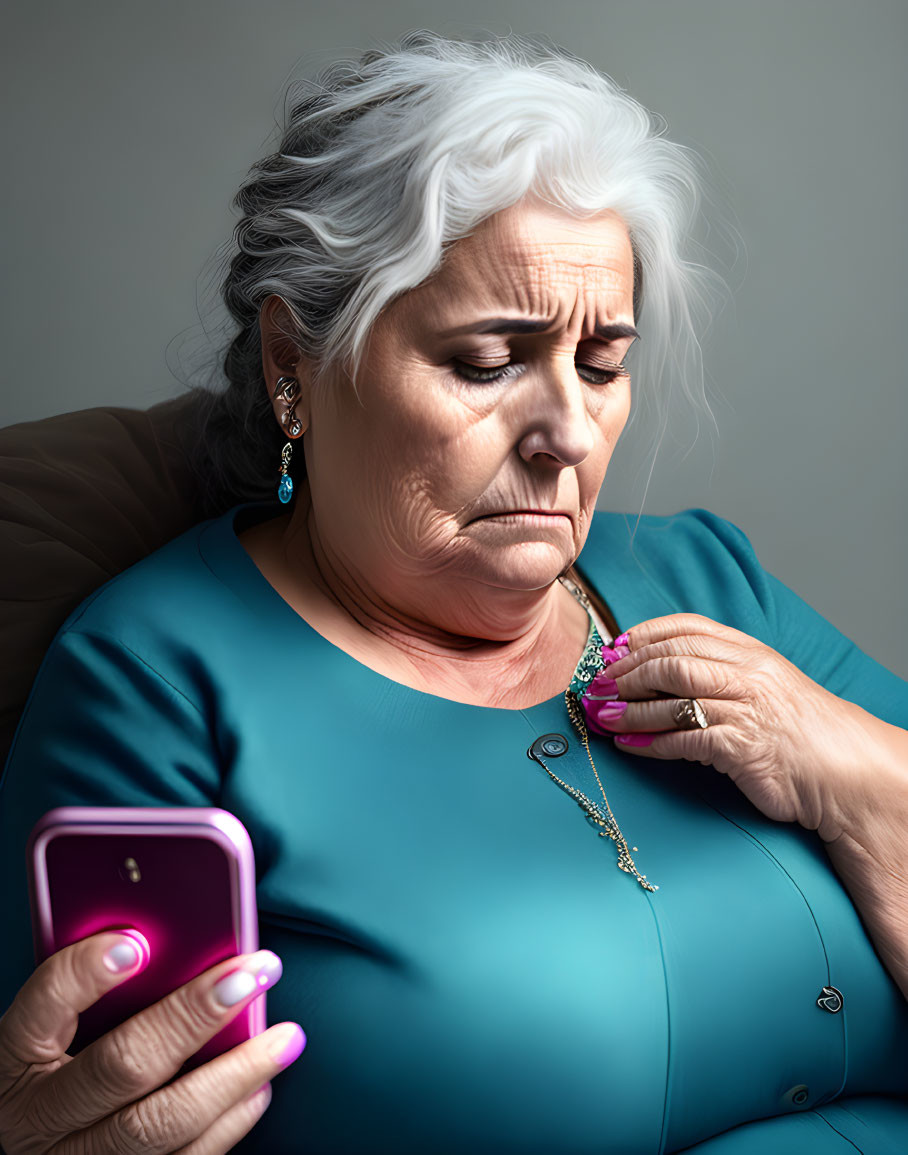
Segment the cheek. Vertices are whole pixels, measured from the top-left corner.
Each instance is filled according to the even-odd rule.
[[[629,382],[625,382],[606,397],[596,418],[600,433],[595,452],[578,468],[581,478],[581,501],[594,503],[605,476],[611,457],[627,423],[629,417],[631,401]]]
[[[626,380],[616,384],[615,390],[609,394],[598,417],[598,422],[606,453],[610,456],[621,436],[628,421],[631,408],[631,395],[630,382]]]
[[[435,398],[435,403],[425,409],[408,415],[402,426],[404,433],[401,439],[405,465],[405,484],[420,495],[425,503],[435,506],[438,510],[455,513],[471,503],[485,490],[499,468],[502,457],[506,455],[505,434],[491,412],[476,412],[455,399],[444,396]],[[394,462],[387,461],[388,468],[393,468]]]
[[[406,558],[421,558],[420,565],[430,564],[430,559],[458,529],[457,513],[475,497],[470,483],[481,463],[480,455],[466,456],[461,438],[440,436],[438,428],[422,422],[403,422],[372,430],[369,439],[360,443],[345,482],[345,521],[353,538],[360,544],[369,539],[398,556],[399,564],[406,566]]]

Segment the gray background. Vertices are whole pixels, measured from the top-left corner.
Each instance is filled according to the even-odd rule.
[[[908,6],[903,1],[787,0],[491,0],[318,4],[300,0],[19,2],[6,10],[0,77],[6,110],[2,210],[4,386],[1,425],[100,404],[147,406],[184,390],[179,379],[200,336],[197,308],[212,301],[211,261],[234,225],[229,203],[248,166],[268,148],[284,82],[419,26],[453,35],[539,31],[585,57],[667,120],[669,136],[699,150],[711,167],[719,211],[734,221],[741,242],[737,256],[723,234],[708,236],[734,294],[707,334],[703,347],[719,435],[705,425],[694,445],[689,420],[661,447],[648,489],[647,428],[635,422],[613,459],[600,505],[605,508],[660,514],[703,505],[743,527],[764,563],[874,657],[908,678],[902,629],[906,563],[906,283],[908,232],[905,227]]]

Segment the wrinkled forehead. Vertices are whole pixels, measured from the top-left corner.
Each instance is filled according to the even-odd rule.
[[[475,308],[504,307],[529,313],[553,316],[568,306],[573,311],[583,298],[587,307],[613,315],[624,310],[630,318],[633,284],[633,254],[627,227],[618,215],[610,211],[582,221],[559,211],[516,206],[485,220],[472,234],[449,247],[440,271],[421,287],[439,308],[465,301]]]

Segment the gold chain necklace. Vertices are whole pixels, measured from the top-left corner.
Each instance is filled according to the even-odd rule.
[[[600,837],[609,837],[616,843],[618,850],[617,867],[627,873],[632,873],[643,888],[652,892],[660,888],[649,883],[635,866],[627,843],[611,810],[590,749],[588,732],[578,694],[570,686],[565,692],[565,701],[569,717],[583,744],[603,798],[605,811],[580,791],[566,783],[551,771],[536,748],[531,746],[531,757],[540,763],[552,779],[575,800],[593,822],[603,828],[598,832]],[[585,593],[572,582],[566,580],[561,582],[585,608],[590,618],[590,630],[586,646],[578,670],[583,670],[583,679],[589,682],[596,672],[593,655],[598,655],[598,669],[602,668],[601,653],[602,639],[598,632],[590,603]]]

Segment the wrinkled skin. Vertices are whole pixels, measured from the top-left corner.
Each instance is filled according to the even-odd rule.
[[[614,735],[617,747],[646,758],[697,761],[727,775],[766,817],[816,830],[838,875],[849,892],[881,959],[908,1000],[908,732],[827,691],[776,651],[744,633],[697,614],[678,614],[644,621],[626,632],[627,646],[610,652],[607,668],[593,681],[584,709],[592,729]],[[710,721],[706,729],[678,729],[673,710],[684,699],[698,699]]]
[[[610,663],[590,687],[593,695],[612,698],[618,705],[611,708],[607,700],[586,703],[588,723],[601,734],[638,736],[634,744],[622,747],[645,757],[697,761],[729,776],[754,805],[769,818],[818,830],[823,841],[834,842],[842,834],[849,807],[857,804],[872,787],[871,755],[875,744],[874,727],[885,725],[860,708],[829,693],[776,651],[746,634],[697,614],[676,614],[643,622],[627,632],[629,653]],[[673,714],[680,699],[697,699],[705,710],[710,724],[706,729],[680,730]]]
[[[553,696],[568,683],[585,638],[586,623],[555,580],[580,553],[612,453],[630,412],[630,378],[624,373],[598,386],[580,366],[623,362],[632,337],[604,346],[593,337],[593,320],[632,322],[633,264],[629,238],[619,217],[609,213],[582,222],[530,200],[496,216],[452,248],[439,274],[392,304],[377,322],[359,386],[361,408],[344,386],[320,393],[306,387],[306,363],[280,345],[275,297],[262,312],[265,377],[271,386],[283,372],[298,375],[312,500],[269,526],[270,541],[250,539],[247,547],[286,598],[330,638],[390,677],[433,693],[486,705],[527,706]],[[698,615],[673,615],[633,626],[628,657],[612,668],[621,707],[590,721],[601,733],[644,735],[622,749],[639,757],[697,760],[727,774],[766,816],[816,829],[844,863],[846,847],[859,842],[894,848],[906,841],[899,806],[880,817],[880,794],[908,801],[905,733],[829,693],[772,649],[742,633]],[[446,337],[445,332],[490,316],[549,317],[545,333]],[[526,507],[563,508],[571,518],[544,528],[474,520],[491,509]],[[452,373],[453,358],[489,366],[516,363],[515,377],[491,385],[463,384]],[[679,698],[699,698],[712,723],[705,731],[678,731],[672,712]]]
[[[633,325],[633,256],[627,228],[613,212],[583,221],[530,201],[492,217],[449,250],[441,269],[429,281],[392,302],[375,324],[355,393],[348,379],[313,387],[307,362],[281,340],[281,301],[271,297],[261,314],[265,375],[270,388],[282,374],[296,375],[302,391],[294,409],[301,419],[309,485],[293,512],[239,536],[268,578],[317,629],[365,662],[403,681],[445,696],[497,705],[527,705],[551,696],[566,683],[586,639],[586,615],[557,580],[582,550],[608,463],[630,412],[630,378],[621,366],[636,331],[607,340],[593,333],[596,323]],[[496,317],[544,319],[543,333],[467,334],[462,328]],[[485,514],[529,509],[551,511],[533,523],[527,516],[495,521]],[[467,362],[474,376],[506,365],[498,380],[463,380],[455,363]],[[544,650],[553,664],[543,669],[536,656]]]
[[[281,1023],[171,1081],[184,1062],[265,989],[260,979],[264,963],[271,983],[280,977],[279,962],[268,950],[225,960],[101,1037],[72,1057],[69,1052],[80,1014],[109,991],[139,974],[149,959],[136,954],[116,972],[108,964],[112,953],[131,946],[116,932],[102,932],[59,950],[34,971],[0,1021],[0,1142],[5,1155],[134,1155],[180,1151],[192,1155],[219,1155],[231,1149],[256,1124],[271,1100],[270,1080],[300,1054],[300,1028],[295,1024]],[[219,994],[226,979],[233,994],[247,992],[227,1006]],[[237,972],[246,972],[260,981],[236,987]]]

